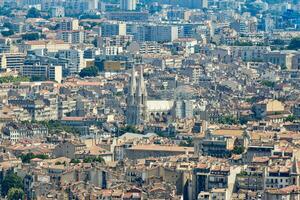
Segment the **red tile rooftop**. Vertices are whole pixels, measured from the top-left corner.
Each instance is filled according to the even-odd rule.
[[[209,168],[208,164],[205,163],[201,163],[197,165],[197,168],[201,169],[205,169]]]
[[[173,41],[176,42],[187,42],[196,41],[196,39],[192,38],[179,38]]]
[[[194,148],[192,147],[186,147],[174,146],[170,146],[154,145],[137,145],[130,148],[128,149],[135,150],[154,151],[169,151],[180,152],[184,152],[188,151],[189,153],[194,152]]]
[[[39,158],[38,158],[34,158],[29,161],[31,162],[39,162],[44,160]]]
[[[284,188],[278,189],[267,189],[266,192],[272,194],[282,194],[297,193],[297,195],[300,191],[300,186],[292,185]]]
[[[231,158],[234,160],[238,160],[242,159],[242,155],[234,154],[233,154]]]
[[[252,162],[257,163],[264,163],[269,161],[270,159],[267,157],[253,157],[253,158]]]
[[[26,41],[25,44],[30,45],[46,45],[47,43],[52,44],[50,43],[54,44],[52,43],[61,44],[68,44],[61,40],[36,40],[34,41]]]
[[[63,117],[62,120],[67,121],[81,121],[85,118],[83,117]]]
[[[77,85],[82,86],[101,86],[104,84],[100,82],[77,82]]]

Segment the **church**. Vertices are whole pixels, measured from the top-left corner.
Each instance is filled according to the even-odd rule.
[[[175,102],[167,100],[148,100],[147,90],[145,82],[143,75],[143,66],[140,66],[140,72],[137,79],[136,74],[135,67],[132,68],[130,81],[129,84],[129,93],[127,97],[126,123],[129,125],[139,125],[144,124],[150,121],[154,121],[156,119],[166,120],[167,116],[172,114],[174,108]]]

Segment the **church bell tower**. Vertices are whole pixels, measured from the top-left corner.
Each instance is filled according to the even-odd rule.
[[[147,118],[146,115],[147,94],[146,87],[143,75],[143,66],[141,66],[140,69],[139,77],[137,82],[136,78],[136,74],[135,67],[132,68],[130,81],[129,88],[129,93],[127,97],[126,123],[129,125],[139,125],[144,123]]]

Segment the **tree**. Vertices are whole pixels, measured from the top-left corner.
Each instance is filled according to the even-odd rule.
[[[261,81],[261,84],[268,87],[273,88],[276,86],[276,83],[268,80],[265,80]]]
[[[105,161],[102,157],[98,156],[99,157],[87,157],[83,159],[83,163],[91,163],[96,162],[101,163],[105,163]]]
[[[300,49],[300,37],[295,37],[297,38],[293,38],[290,43],[288,47],[286,47],[290,50],[296,50]]]
[[[17,77],[11,76],[6,76],[4,77],[0,77],[0,83],[14,83],[25,82],[29,82],[30,80],[30,78],[21,76]]]
[[[288,122],[294,122],[296,119],[297,118],[293,115],[290,115],[283,121]]]
[[[13,29],[13,27],[12,23],[8,22],[4,22],[3,27],[10,29]]]
[[[35,155],[32,153],[28,153],[26,154],[22,154],[20,157],[23,163],[29,163],[31,159],[37,158],[41,159],[45,160],[43,159],[47,159],[49,158],[48,155],[41,154],[37,155]]]
[[[50,120],[48,121],[42,121],[38,122],[38,123],[43,125],[47,127],[50,133],[54,133],[63,132],[61,131],[71,133],[79,135],[80,133],[80,132],[77,128],[70,126],[66,126],[62,125],[60,121]]]
[[[48,80],[47,79],[45,76],[39,76],[33,75],[32,77],[31,75],[30,81],[32,82],[36,82]]]
[[[70,163],[75,163],[76,164],[80,163],[80,160],[78,159],[71,159]]]
[[[122,127],[121,130],[122,131],[126,133],[126,132],[133,133],[139,133],[139,131],[135,126],[127,125],[126,127]]]
[[[84,15],[80,15],[79,19],[99,19],[102,17],[100,15],[92,14],[82,14]]]
[[[2,31],[1,33],[3,37],[7,37],[13,35],[14,35],[14,31],[13,30],[9,30],[7,31]]]
[[[279,39],[275,39],[272,43],[274,45],[284,45],[285,44],[284,40]]]
[[[244,147],[242,146],[235,146],[232,152],[232,153],[237,154],[242,154],[244,151]]]
[[[96,39],[95,38],[92,42],[92,43],[96,48],[98,45],[98,40]]]
[[[235,41],[234,44],[234,46],[252,46],[255,45],[251,42]]]
[[[119,96],[123,96],[123,92],[117,91],[119,92],[115,93],[115,95],[121,97]]]
[[[81,70],[79,74],[79,76],[83,78],[86,77],[93,77],[97,76],[98,72],[98,68],[94,66],[90,67],[88,67]]]
[[[12,10],[10,10],[12,9],[7,6],[2,6],[4,7],[0,7],[0,16],[4,16],[11,17],[13,16],[11,13]]]
[[[29,9],[27,14],[26,17],[27,18],[37,18],[41,17],[41,15],[40,11],[33,7]]]
[[[230,115],[225,115],[227,116],[223,116],[219,118],[218,123],[223,124],[230,124],[228,125],[238,124],[238,121],[234,116]]]
[[[8,194],[9,189],[13,188],[17,188],[22,189],[23,187],[23,182],[21,178],[22,177],[17,176],[15,173],[11,172],[9,172],[4,178],[4,179],[1,186],[2,191],[2,195],[5,196]]]
[[[194,146],[193,141],[191,138],[186,139],[188,140],[184,140],[179,143],[179,146],[186,147],[193,147]]]
[[[10,188],[8,192],[7,199],[10,200],[24,200],[25,198],[25,194],[23,190],[19,188],[13,188],[15,187],[11,188]]]
[[[23,40],[27,40],[31,41],[32,40],[36,40],[40,39],[40,34],[38,33],[25,33],[27,34],[23,34],[22,37]]]

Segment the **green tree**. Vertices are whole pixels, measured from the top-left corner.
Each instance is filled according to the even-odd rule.
[[[29,9],[27,13],[26,18],[37,18],[41,17],[41,15],[40,11],[33,7]]]
[[[11,13],[11,8],[10,8],[7,6],[2,6],[4,7],[0,7],[0,16],[14,17],[13,16]]]
[[[297,38],[293,38],[290,43],[288,47],[286,47],[290,50],[296,50],[300,49],[300,37],[295,37]]]
[[[13,29],[13,27],[12,23],[8,22],[4,22],[3,27],[10,29]]]
[[[34,154],[32,153],[28,153],[26,154],[22,154],[20,157],[23,163],[29,163],[31,159],[35,158],[34,157]]]
[[[123,92],[119,92],[121,91],[117,92],[116,91],[115,95],[121,97],[119,96],[123,96]]]
[[[22,178],[18,176],[12,172],[9,172],[4,178],[4,179],[1,186],[2,195],[5,196],[8,194],[9,189],[13,188],[17,188],[22,189],[23,187],[23,183]]]
[[[80,163],[80,160],[78,159],[71,159],[70,163],[75,163],[76,164]]]
[[[255,45],[251,42],[235,41],[233,45],[236,46],[252,46]]]
[[[96,162],[101,163],[105,163],[104,159],[102,157],[98,156],[99,157],[87,157],[83,159],[83,163],[91,163]]]
[[[69,126],[66,126],[62,125],[60,121],[50,120],[48,121],[42,121],[38,122],[38,123],[47,127],[50,133],[56,133],[64,131],[65,132],[72,133],[78,135],[80,134],[80,132],[77,128]]]
[[[84,77],[93,77],[97,76],[98,72],[98,68],[94,66],[90,67],[88,67],[81,70],[79,74],[79,76],[83,78]]]
[[[16,77],[12,76],[6,76],[4,77],[0,77],[0,83],[14,83],[25,82],[29,82],[30,80],[30,78],[21,76]]]
[[[1,33],[3,37],[7,37],[13,35],[14,35],[14,31],[13,30],[9,30],[7,31],[2,31]]]
[[[237,154],[242,154],[244,151],[245,150],[243,146],[235,146],[233,150],[232,149],[232,153]]]
[[[139,133],[139,131],[136,127],[131,125],[127,125],[127,126],[121,128],[121,131],[125,132],[126,134],[126,132],[135,133]]]
[[[274,45],[284,45],[285,44],[284,40],[279,39],[275,39],[272,43]]]
[[[218,123],[223,124],[228,124],[230,125],[237,124],[239,123],[237,119],[238,118],[233,117],[235,116],[229,115],[225,115],[227,116],[223,116],[219,118]]]
[[[23,200],[25,199],[25,195],[24,191],[20,188],[16,188],[12,187],[14,188],[10,188],[8,192],[7,199],[10,200]]]
[[[32,82],[36,82],[48,80],[47,79],[45,76],[39,76],[33,75],[32,77],[31,75],[30,81]]]
[[[179,146],[186,147],[193,147],[194,146],[193,141],[191,138],[186,139],[188,140],[184,140],[179,143]]]
[[[276,86],[276,83],[268,80],[265,80],[261,81],[261,84],[268,87],[273,88]]]
[[[92,14],[84,14],[80,16],[79,19],[99,19],[102,17],[100,15]]]
[[[296,119],[297,118],[293,115],[289,115],[285,120],[287,122],[294,122]]]
[[[43,159],[47,159],[50,157],[47,155],[41,154],[35,155],[32,153],[28,153],[26,154],[22,154],[20,157],[23,163],[29,163],[31,159],[37,158],[41,159],[45,160]]]
[[[38,33],[25,33],[27,34],[23,34],[22,37],[23,40],[30,40],[28,41],[36,40],[40,39],[40,34]]]
[[[96,48],[98,45],[98,40],[96,39],[95,38],[92,42],[92,43]]]

